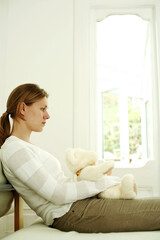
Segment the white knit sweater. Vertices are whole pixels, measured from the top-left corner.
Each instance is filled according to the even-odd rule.
[[[4,172],[6,176],[9,181],[26,202],[44,221],[48,225],[53,224],[53,219],[62,216],[67,212],[68,212],[73,202],[93,196],[104,190],[108,187],[112,186],[120,182],[118,178],[104,176],[102,179],[96,182],[84,181],[77,182],[72,179],[65,177],[58,160],[54,156],[38,147],[34,145],[24,141],[14,136],[10,136],[5,142],[2,146],[0,152],[0,157],[2,161]]]

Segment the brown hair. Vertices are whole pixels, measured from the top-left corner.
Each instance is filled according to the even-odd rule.
[[[24,102],[28,106],[32,104],[40,99],[44,97],[48,97],[48,96],[47,92],[43,89],[41,89],[38,85],[34,84],[24,84],[15,88],[11,93],[8,98],[7,105],[7,109],[5,113],[3,113],[0,119],[0,148],[2,145],[8,136],[9,138],[10,134],[11,128],[9,120],[9,115],[10,115],[12,119],[13,119],[18,116],[19,112],[19,106],[21,102]]]

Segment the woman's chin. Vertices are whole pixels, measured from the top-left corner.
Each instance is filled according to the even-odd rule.
[[[43,131],[43,127],[41,128],[32,130],[35,132],[42,132]]]

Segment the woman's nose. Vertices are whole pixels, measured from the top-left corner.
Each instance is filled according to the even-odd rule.
[[[46,114],[44,116],[45,119],[49,119],[50,117],[50,116],[46,110]]]

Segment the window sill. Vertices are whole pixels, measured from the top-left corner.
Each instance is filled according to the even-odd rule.
[[[129,163],[128,161],[126,162],[125,160],[119,161],[115,161],[115,163],[114,167],[117,168],[140,168],[145,166],[148,162],[152,161],[154,160],[149,159],[147,160],[139,160]]]

